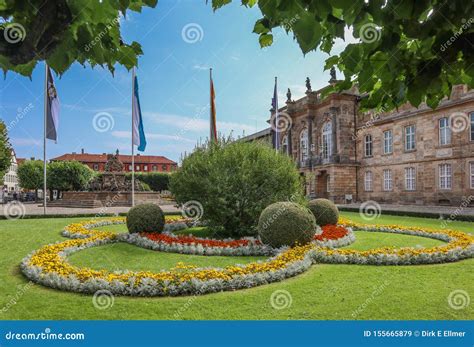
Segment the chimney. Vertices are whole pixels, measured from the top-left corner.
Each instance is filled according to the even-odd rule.
[[[76,152],[72,152],[73,155],[76,155]]]
[[[81,150],[81,154],[84,154],[85,152],[83,147]]]

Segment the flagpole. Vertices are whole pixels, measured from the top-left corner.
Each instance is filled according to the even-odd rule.
[[[132,124],[132,141],[131,145],[132,145],[131,151],[132,155],[132,207],[135,206],[135,196],[134,198],[135,190],[135,174],[134,153],[134,120],[133,115],[134,105],[134,101],[135,81],[135,68],[133,68],[132,73],[132,118],[131,116]]]
[[[210,135],[209,139],[211,143],[212,142],[214,141],[213,130],[213,125],[214,127],[213,120],[213,111],[212,88],[212,66],[209,70],[210,82]]]
[[[48,88],[47,84],[48,74],[48,65],[45,61],[45,71],[44,104],[44,131],[43,136],[44,134],[43,143],[43,181],[44,179],[43,186],[43,212],[45,216],[47,212],[47,199],[46,195],[47,189],[47,177],[46,154],[46,148],[47,140],[46,142],[47,128],[47,114],[48,92]]]
[[[279,116],[278,103],[278,93],[277,88],[278,90],[277,83],[277,78],[275,75],[275,96],[274,94],[275,100],[275,148],[278,153],[279,146],[278,129],[279,125],[278,121]]]

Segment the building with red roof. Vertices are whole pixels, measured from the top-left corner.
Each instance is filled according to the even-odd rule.
[[[134,159],[135,165],[135,172],[170,172],[175,171],[177,167],[177,163],[163,156],[157,156],[136,154]],[[105,166],[107,162],[107,153],[97,154],[86,153],[83,148],[79,154],[75,152],[64,154],[58,157],[51,159],[51,161],[69,161],[73,160],[78,161],[90,167],[92,170],[101,172],[105,171]],[[118,154],[119,159],[124,165],[124,172],[132,172],[132,155],[126,155]]]

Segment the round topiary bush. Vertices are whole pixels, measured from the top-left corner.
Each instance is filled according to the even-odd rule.
[[[329,225],[333,225],[337,224],[339,217],[339,212],[337,206],[331,201],[327,199],[321,198],[316,199],[312,200],[308,203],[308,207],[316,218],[316,221],[319,226]]]
[[[262,242],[275,248],[286,246],[293,246],[297,244],[306,244],[312,241],[316,231],[316,220],[310,211],[301,205],[291,202],[277,202],[266,207],[261,213],[258,224],[258,233]]]
[[[162,233],[165,224],[165,220],[163,212],[161,208],[154,204],[148,203],[144,204],[138,205],[130,209],[127,215],[126,222],[129,233],[152,232]]]

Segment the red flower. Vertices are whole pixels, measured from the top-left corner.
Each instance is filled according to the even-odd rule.
[[[187,245],[192,244],[199,244],[205,247],[226,247],[235,248],[249,245],[250,241],[243,239],[228,241],[219,240],[213,239],[207,239],[197,238],[193,236],[189,235],[180,235],[172,236],[167,234],[151,233],[141,233],[140,235],[149,239],[153,241],[166,243],[169,244],[183,244]]]
[[[322,227],[322,234],[314,236],[315,240],[321,241],[328,240],[335,240],[343,237],[347,235],[348,231],[345,227],[337,225],[326,225]]]

